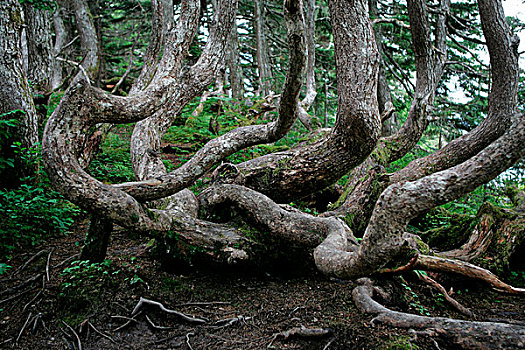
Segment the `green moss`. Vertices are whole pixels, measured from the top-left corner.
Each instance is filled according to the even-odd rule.
[[[439,227],[419,233],[424,241],[428,242],[429,246],[438,248],[441,251],[449,250],[457,247],[466,242],[478,220],[470,215],[449,212],[445,208],[438,207],[431,211],[427,216],[431,216],[431,219],[426,219],[442,222]]]
[[[410,341],[410,337],[408,336],[392,336],[388,341],[388,342],[381,347],[379,348],[382,350],[416,350],[420,348],[416,345],[411,343]]]
[[[387,167],[390,156],[390,151],[386,143],[386,141],[383,141],[383,143],[379,144],[372,152],[370,156],[379,164]]]

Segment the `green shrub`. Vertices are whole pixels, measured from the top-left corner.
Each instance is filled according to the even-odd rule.
[[[23,184],[18,188],[11,190],[0,190],[0,256],[8,255],[14,248],[30,245],[34,245],[40,242],[47,237],[67,232],[74,221],[74,217],[79,211],[79,209],[66,201],[55,191],[38,186]]]
[[[9,145],[11,152],[19,157],[23,165],[35,170],[31,175],[20,179],[20,184],[13,188],[0,187],[0,259],[4,259],[16,248],[37,244],[47,237],[67,232],[74,221],[74,217],[81,211],[62,197],[59,193],[50,188],[48,177],[41,167],[41,154],[39,144],[30,149],[23,148],[19,142],[8,141],[9,135],[0,134],[0,144]],[[14,168],[15,164],[3,150],[0,154],[0,169]],[[11,124],[11,121],[3,121],[4,126]]]

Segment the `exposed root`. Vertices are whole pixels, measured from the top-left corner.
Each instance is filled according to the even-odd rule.
[[[135,319],[135,318],[139,316],[142,312],[138,312],[138,313],[134,315],[135,316],[131,318],[123,316],[115,315],[116,316],[111,316],[111,318],[119,318],[127,320],[127,322],[113,330],[115,332],[116,332],[124,328],[130,324],[131,323],[133,322],[136,323],[140,322]]]
[[[69,325],[66,322],[62,321],[61,321],[75,337],[77,341],[78,350],[82,350],[82,346],[80,338],[77,332]]]
[[[418,330],[423,330],[430,335],[444,337],[465,349],[520,349],[525,348],[525,327],[503,323],[485,322],[475,322],[439,317],[431,317],[415,315],[391,310],[383,306],[371,298],[374,290],[372,284],[365,284],[355,288],[353,292],[353,299],[359,309],[364,312],[374,314],[373,323],[377,322],[387,324],[395,327],[408,328],[412,328]]]
[[[19,343],[18,342],[23,332],[29,323],[30,320],[32,315],[30,312],[29,314],[19,333],[15,341],[15,343]]]
[[[222,319],[215,322],[215,326],[211,327],[214,329],[219,329],[227,327],[232,325],[238,322],[244,322],[244,323],[248,320],[252,319],[252,317],[245,317],[241,315],[240,316],[231,318]]]
[[[132,312],[132,316],[137,314],[140,308],[144,305],[151,305],[159,307],[163,311],[167,313],[176,315],[186,321],[191,323],[202,324],[207,323],[207,320],[187,315],[178,311],[174,310],[167,309],[164,305],[159,302],[154,301],[141,297],[139,301]]]
[[[116,344],[117,342],[110,336],[98,330],[92,323],[88,321],[87,323],[96,333],[109,340],[113,343]]]
[[[170,330],[174,328],[172,327],[168,327],[156,325],[146,314],[145,316],[147,321],[149,325],[153,328],[157,330]]]
[[[450,296],[442,285],[433,279],[423,274],[417,274],[420,279],[439,291],[444,297],[456,310],[465,315],[472,318],[472,312],[467,308],[462,305],[456,300]]]
[[[512,294],[525,294],[525,288],[517,288],[509,285],[498,279],[498,277],[491,272],[487,270],[472,264],[466,262],[433,256],[420,255],[414,266],[415,269],[429,270],[439,272],[446,272],[459,274],[466,277],[480,280],[485,282],[492,286],[495,290]]]

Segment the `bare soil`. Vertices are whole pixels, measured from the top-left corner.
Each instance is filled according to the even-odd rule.
[[[154,349],[428,349],[455,349],[444,339],[435,339],[371,322],[372,317],[357,310],[351,298],[354,283],[329,279],[312,270],[298,274],[285,273],[288,266],[281,266],[282,271],[240,271],[220,269],[179,269],[175,266],[162,266],[154,257],[147,239],[136,237],[122,230],[115,230],[107,257],[111,262],[100,271],[85,275],[75,281],[75,272],[63,273],[78,256],[86,227],[83,223],[73,233],[19,253],[6,263],[13,267],[0,280],[0,349]],[[443,284],[455,289],[454,297],[473,311],[477,320],[499,320],[525,324],[525,298],[498,294],[472,282],[463,283],[450,279]],[[393,296],[384,303],[393,309],[420,314],[460,317],[435,291],[408,277],[377,281]],[[162,311],[156,306],[144,306],[130,322],[133,310],[141,297],[162,303],[164,307],[207,321],[202,324],[191,323],[174,314]],[[306,328],[323,335],[301,336],[297,330]],[[36,256],[32,263],[25,263]]]

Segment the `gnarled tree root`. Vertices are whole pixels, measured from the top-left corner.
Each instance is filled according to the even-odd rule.
[[[464,349],[525,349],[525,327],[521,326],[502,323],[490,322],[474,322],[441,317],[434,317],[420,316],[391,310],[376,302],[372,297],[375,288],[369,283],[355,288],[353,292],[353,299],[359,309],[364,312],[374,314],[373,323],[379,322],[396,327],[417,329],[425,331],[426,334],[444,337],[453,342]]]
[[[420,255],[414,265],[414,269],[428,270],[440,272],[446,272],[459,274],[466,277],[480,280],[486,282],[497,291],[513,294],[525,294],[525,288],[517,288],[509,285],[498,279],[498,277],[491,272],[487,270],[472,264],[463,261],[444,258],[434,256]]]

